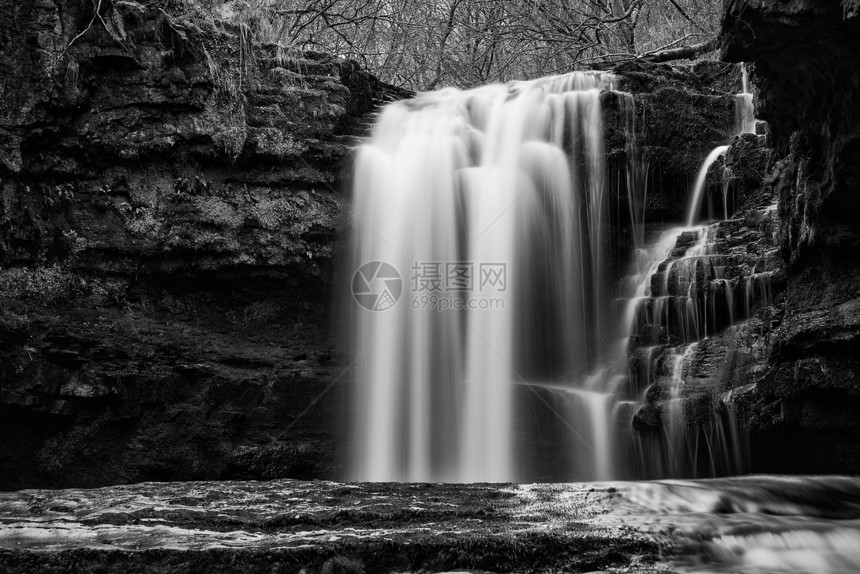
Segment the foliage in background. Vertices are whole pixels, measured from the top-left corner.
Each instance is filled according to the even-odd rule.
[[[184,35],[182,23],[230,28],[239,35],[237,74],[223,74],[239,82],[230,91],[240,92],[242,79],[252,71],[255,63],[254,45],[273,46],[278,60],[297,61],[301,50],[314,50],[356,60],[383,81],[413,90],[428,90],[445,86],[470,87],[491,82],[533,78],[579,69],[609,66],[626,60],[694,58],[713,50],[719,19],[721,0],[232,0],[91,0],[94,15],[87,29],[72,40],[67,49],[94,25],[101,24],[115,41],[129,50],[131,42],[125,30],[124,19],[147,9],[156,9],[169,18],[177,34]]]
[[[294,48],[318,50],[359,61],[382,80],[408,89],[425,90],[446,86],[469,87],[490,82],[531,78],[660,54],[690,46],[702,47],[717,34],[720,0],[468,0],[176,0],[169,3],[173,12],[191,12],[236,25],[245,39],[275,45],[286,54]],[[678,55],[695,57],[705,49]]]

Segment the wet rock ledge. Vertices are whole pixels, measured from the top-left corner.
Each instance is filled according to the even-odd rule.
[[[808,572],[853,572],[860,568],[860,482],[856,478],[752,476],[732,479],[627,483],[500,485],[383,484],[346,484],[302,481],[153,483],[88,490],[30,490],[0,494],[0,571],[6,573],[55,572],[145,573],[164,572],[350,574],[400,572],[542,573],[573,572],[650,574],[697,571],[789,572],[806,564]]]
[[[626,503],[610,485],[522,485],[340,484],[324,482],[275,481],[266,483],[247,482],[143,484],[94,490],[30,491],[0,494],[0,570],[10,573],[43,571],[62,572],[240,572],[369,573],[463,569],[498,572],[592,571],[654,564],[659,548],[656,541],[624,525],[616,511]]]

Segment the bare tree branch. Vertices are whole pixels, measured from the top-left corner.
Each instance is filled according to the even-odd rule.
[[[691,18],[685,10],[678,4],[677,0],[669,0],[669,1],[685,19],[693,25],[700,30],[703,30],[701,26]]]
[[[692,45],[668,49],[651,53],[640,57],[639,60],[655,63],[659,63],[679,60],[684,59],[694,60],[706,53],[714,51],[719,47],[718,37],[713,37],[705,41]]]

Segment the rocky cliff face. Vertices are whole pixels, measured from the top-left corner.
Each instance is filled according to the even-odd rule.
[[[691,188],[703,160],[714,147],[730,142],[735,133],[735,94],[740,91],[741,77],[737,66],[712,61],[689,65],[658,65],[632,62],[620,65],[611,72],[616,76],[614,89],[604,93],[601,98],[607,170],[607,191],[612,209],[611,217],[613,254],[611,261],[613,277],[620,278],[628,271],[629,259],[636,245],[642,244],[668,225],[684,219]],[[720,187],[720,182],[713,180],[708,182],[710,191]],[[639,225],[631,225],[631,213]]]
[[[631,463],[638,476],[704,475],[742,472],[843,473],[860,471],[860,296],[860,171],[860,127],[857,74],[860,64],[860,25],[855,2],[727,1],[722,34],[723,58],[729,62],[753,62],[758,117],[769,122],[763,135],[744,135],[733,140],[722,167],[734,214],[727,220],[710,226],[705,233],[679,235],[672,252],[653,277],[651,297],[642,307],[631,355],[635,390],[646,391],[646,403],[631,417],[637,460]],[[680,466],[670,453],[688,452]]]
[[[831,0],[819,2],[802,1],[734,0],[727,3],[722,34],[724,60],[755,62],[753,80],[758,88],[758,115],[771,124],[773,144],[780,158],[767,180],[777,196],[779,221],[778,243],[786,266],[786,287],[781,320],[772,327],[766,369],[746,403],[754,449],[754,470],[794,472],[860,472],[860,260],[860,94],[857,71],[860,67],[860,23],[856,2]]]
[[[327,287],[336,235],[349,215],[341,186],[350,148],[380,100],[405,94],[381,84],[352,63],[309,52],[291,52],[247,43],[227,25],[174,16],[128,3],[106,3],[96,19],[88,2],[29,0],[0,5],[0,191],[0,460],[0,488],[62,484],[93,485],[151,479],[332,475],[334,470],[331,386],[337,384],[327,334]]]
[[[676,66],[635,63],[622,64],[612,71],[618,76],[617,91],[606,93],[602,99],[604,111],[606,154],[610,169],[621,172],[621,179],[626,180],[626,171],[632,159],[640,173],[640,188],[648,187],[649,194],[643,206],[647,222],[661,224],[683,220],[691,185],[703,160],[714,147],[725,144],[736,134],[734,94],[740,91],[740,75],[737,66],[710,61],[694,65]],[[614,182],[622,190],[619,200],[626,201],[626,181]]]

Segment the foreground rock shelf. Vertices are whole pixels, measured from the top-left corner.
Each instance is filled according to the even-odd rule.
[[[316,572],[330,559],[338,556],[362,562],[367,572],[414,570],[440,571],[449,568],[476,568],[501,571],[574,567],[583,571],[622,565],[657,554],[658,544],[642,534],[628,529],[615,516],[621,501],[615,489],[607,486],[497,486],[366,484],[280,481],[266,483],[244,482],[151,483],[93,490],[25,491],[0,496],[0,566],[23,571],[67,563],[110,565],[110,571],[167,568],[177,571],[239,571]]]
[[[860,481],[849,478],[748,477],[728,480],[541,485],[344,484],[300,481],[151,483],[89,490],[29,490],[0,494],[0,572],[368,572],[439,572],[454,569],[487,572],[669,572],[731,567],[751,571],[780,571],[780,565],[812,563],[818,572],[853,571],[860,563]]]

